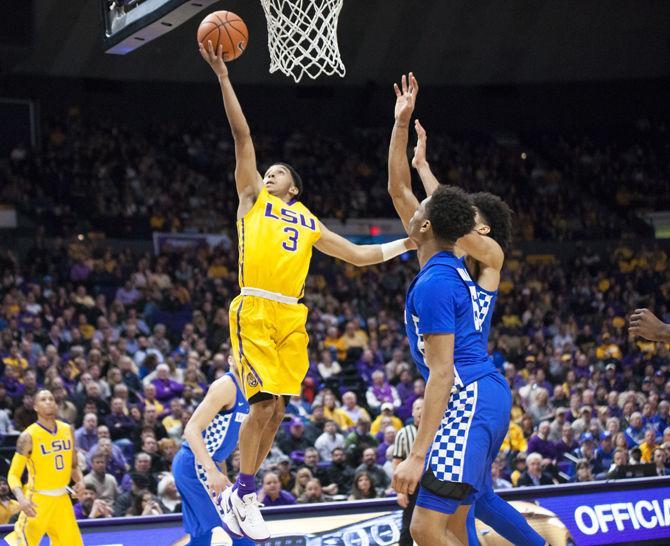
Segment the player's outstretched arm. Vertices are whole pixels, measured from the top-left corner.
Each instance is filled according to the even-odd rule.
[[[364,245],[357,245],[351,242],[330,230],[322,224],[320,224],[321,236],[315,245],[318,250],[328,255],[342,260],[357,266],[364,266],[371,265],[387,261],[397,256],[415,248],[414,244],[408,239],[401,239],[387,243],[382,244]]]
[[[638,336],[650,341],[665,342],[670,342],[670,325],[663,322],[659,319],[648,309],[636,309],[631,315],[629,323],[629,333],[634,336]]]
[[[232,378],[225,376],[212,383],[205,397],[193,413],[184,430],[184,436],[197,461],[201,463],[206,471],[208,484],[213,494],[218,495],[230,484],[228,479],[219,469],[209,454],[202,438],[202,433],[221,409],[234,407],[236,397],[236,388]]]
[[[27,463],[27,458],[30,454],[32,450],[32,437],[26,432],[22,432],[17,441],[16,451],[13,457],[8,474],[8,484],[10,489],[16,498],[22,511],[29,517],[35,517],[37,507],[32,501],[24,496],[23,492],[21,479]]]
[[[392,487],[399,493],[412,494],[417,487],[423,473],[426,457],[447,407],[454,381],[454,350],[455,334],[425,334],[424,339],[425,361],[431,371],[425,388],[424,399],[424,407],[420,423],[414,443],[407,458],[397,466],[394,472]]]
[[[462,237],[457,240],[456,245],[461,249],[469,256],[470,256],[486,267],[499,271],[501,271],[504,263],[504,251],[496,241],[491,237],[481,234],[475,230]]]
[[[427,195],[430,196],[438,188],[440,184],[430,168],[426,155],[427,141],[427,133],[417,118],[414,123],[417,136],[417,144],[414,149],[414,155],[412,161],[412,166],[417,170]]]
[[[226,114],[235,143],[236,164],[235,177],[238,195],[240,199],[240,209],[245,212],[245,206],[252,205],[262,186],[262,178],[257,169],[256,157],[252,139],[250,129],[241,107],[228,76],[228,70],[223,60],[223,50],[221,45],[214,51],[211,41],[206,44],[199,43],[200,53],[204,60],[209,64],[219,80]]]
[[[411,72],[408,77],[403,75],[401,81],[401,87],[394,83],[394,89],[396,96],[396,102],[394,114],[395,120],[389,147],[388,166],[388,190],[396,210],[406,231],[408,231],[409,221],[418,205],[418,201],[412,192],[411,183],[411,174],[407,158],[408,134],[410,122],[419,88],[418,83]]]

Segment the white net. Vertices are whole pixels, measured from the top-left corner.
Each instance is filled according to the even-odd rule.
[[[279,71],[299,82],[304,75],[314,79],[323,74],[328,76],[337,74],[344,78],[346,71],[340,56],[337,38],[337,22],[344,0],[261,0],[267,21],[268,31],[268,45],[270,53],[270,73]]]

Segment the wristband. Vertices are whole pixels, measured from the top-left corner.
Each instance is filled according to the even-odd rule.
[[[404,239],[400,239],[387,243],[380,244],[382,253],[383,261],[387,261],[404,253],[407,252]]]

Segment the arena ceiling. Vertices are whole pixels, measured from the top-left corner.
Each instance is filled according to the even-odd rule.
[[[341,49],[348,76],[321,79],[318,83],[356,85],[394,81],[402,71],[414,70],[424,83],[448,85],[476,85],[666,77],[670,75],[670,2],[659,0],[563,0],[559,2],[540,2],[536,0],[345,0],[338,29]],[[9,73],[128,80],[200,81],[211,77],[208,67],[198,58],[194,36],[200,17],[126,56],[105,55],[101,47],[99,2],[94,0],[35,0],[35,36],[32,48],[12,52]],[[230,68],[238,83],[295,84],[282,75],[268,73],[267,31],[259,0],[228,0],[216,4],[214,9],[229,9],[244,17],[252,36],[246,54]]]

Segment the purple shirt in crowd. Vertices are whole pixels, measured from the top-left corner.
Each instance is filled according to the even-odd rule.
[[[261,501],[265,507],[274,506],[280,506],[291,505],[296,504],[296,500],[294,496],[286,491],[282,489],[277,499],[273,500],[267,495],[263,495],[262,490],[258,492],[259,499],[262,497]]]
[[[556,447],[554,443],[548,440],[544,440],[540,438],[537,434],[531,436],[528,442],[527,453],[531,453],[536,452],[540,454],[544,458],[551,459],[553,460],[556,456]]]

